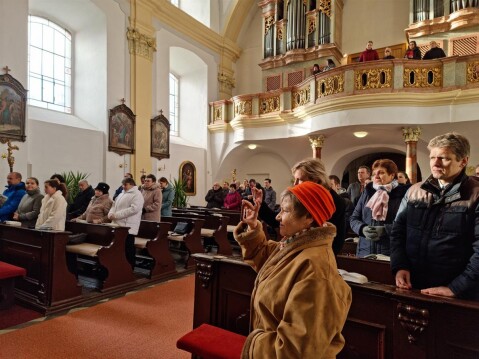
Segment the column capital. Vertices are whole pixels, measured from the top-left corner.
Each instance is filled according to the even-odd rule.
[[[416,142],[419,140],[419,136],[421,135],[421,127],[413,128],[407,127],[409,128],[402,128],[402,134],[405,142]]]
[[[312,149],[313,147],[313,150],[319,147],[320,148],[322,148],[324,144],[325,138],[325,136],[321,134],[318,135],[310,136],[309,135],[309,139]]]
[[[144,57],[150,61],[154,60],[153,59],[153,52],[156,52],[156,37],[151,37],[143,33],[137,28],[128,27],[126,36],[128,40],[129,53]]]

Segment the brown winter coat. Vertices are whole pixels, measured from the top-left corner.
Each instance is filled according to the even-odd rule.
[[[107,217],[113,203],[108,194],[104,194],[99,197],[93,196],[86,210],[78,219],[85,220],[89,223],[108,223],[112,221]]]
[[[144,198],[143,213],[141,219],[144,220],[160,222],[161,218],[162,194],[162,188],[155,182],[150,188],[146,188],[142,185],[141,192]]]
[[[334,359],[344,346],[344,339],[341,332],[345,323],[351,302],[351,289],[339,275],[332,249],[332,242],[337,229],[330,223],[323,227],[312,229],[299,235],[281,250],[278,242],[266,240],[260,224],[253,230],[243,233],[243,226],[240,222],[234,233],[235,238],[241,246],[244,260],[252,266],[258,273],[251,299],[251,331],[243,348],[242,358],[259,359],[277,358],[282,359],[304,358],[305,359]]]

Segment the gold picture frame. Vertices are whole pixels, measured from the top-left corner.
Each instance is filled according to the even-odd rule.
[[[190,161],[185,161],[181,163],[179,170],[179,179],[181,179],[184,184],[185,188],[185,195],[192,196],[196,195],[196,168],[194,164]]]

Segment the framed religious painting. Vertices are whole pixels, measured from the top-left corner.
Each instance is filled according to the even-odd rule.
[[[161,159],[166,158],[170,158],[170,125],[168,120],[162,113],[160,110],[160,115],[155,117],[156,118],[151,119],[151,156],[161,160]]]
[[[18,80],[7,73],[7,74],[0,75],[0,137],[6,141],[9,140],[26,141],[25,130],[26,106],[27,91]],[[8,66],[4,70],[8,71]]]
[[[184,184],[185,190],[185,195],[192,196],[196,195],[196,167],[192,162],[188,161],[184,161],[180,166],[179,173],[179,177]]]
[[[109,110],[109,143],[108,150],[120,154],[118,155],[133,154],[135,150],[135,116],[129,107],[124,104],[121,104]]]

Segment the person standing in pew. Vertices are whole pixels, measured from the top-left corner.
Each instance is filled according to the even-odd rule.
[[[113,201],[115,201],[118,196],[122,193],[123,189],[123,185],[120,185],[115,191],[113,198]],[[124,176],[124,178],[133,178],[133,175],[130,173],[125,173]]]
[[[94,191],[94,195],[89,204],[85,212],[80,216],[71,220],[71,221],[75,222],[81,220],[85,220],[89,223],[97,224],[108,223],[112,221],[108,218],[108,214],[114,202],[109,198],[109,185],[100,181],[96,187]]]
[[[83,214],[88,206],[91,200],[95,196],[95,192],[91,185],[89,185],[88,181],[84,179],[80,181],[78,185],[80,190],[74,199],[72,204],[68,206],[68,210],[67,217],[69,219],[75,218]]]
[[[26,193],[25,188],[25,184],[22,180],[22,175],[17,172],[12,172],[7,175],[7,188],[4,190],[3,195],[6,200],[0,208],[0,222],[11,220],[14,213],[16,211],[21,200]]]
[[[42,205],[36,223],[35,228],[41,230],[53,230],[64,231],[65,229],[67,202],[62,192],[62,184],[56,179],[51,179],[44,182],[45,188],[45,196],[42,200]]]
[[[37,219],[40,212],[43,196],[40,191],[38,178],[31,177],[26,179],[26,194],[23,196],[17,209],[13,215],[13,220],[21,222],[23,227],[34,227]]]
[[[254,188],[254,205],[243,199],[244,210],[242,220],[234,230],[234,238],[240,244],[244,260],[258,273],[251,299],[250,332],[243,347],[241,358],[335,358],[344,346],[345,341],[341,333],[351,304],[351,289],[339,275],[332,247],[333,239],[336,233],[336,227],[327,221],[335,211],[334,201],[329,191],[319,184],[308,181],[289,188],[281,194],[281,210],[277,217],[280,224],[281,242],[267,241],[258,218],[259,209],[262,203],[262,192]]]
[[[162,189],[162,198],[161,213],[161,217],[165,216],[170,217],[172,216],[172,207],[175,195],[173,187],[168,181],[165,177],[161,177],[159,181],[159,184]]]
[[[125,254],[128,261],[134,270],[135,262],[135,256],[136,252],[134,244],[135,237],[138,233],[139,227],[140,226],[144,199],[135,182],[132,178],[124,178],[122,181],[123,190],[114,203],[108,214],[108,218],[115,224],[125,227],[129,227],[129,233],[126,240],[125,247]]]
[[[242,198],[240,194],[237,192],[235,183],[231,183],[229,187],[229,192],[226,196],[224,200],[224,208],[231,210],[235,210],[239,211],[241,207]]]
[[[224,194],[223,190],[218,182],[215,182],[212,189],[210,189],[205,197],[205,201],[207,202],[207,208],[220,208],[223,206],[224,202]]]
[[[142,194],[144,199],[144,203],[142,211],[142,220],[145,220],[159,222],[161,221],[162,192],[161,188],[156,182],[156,177],[152,174],[148,174],[140,190]]]

